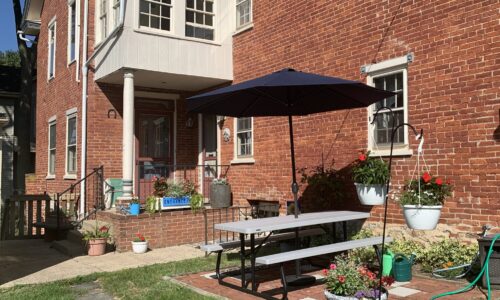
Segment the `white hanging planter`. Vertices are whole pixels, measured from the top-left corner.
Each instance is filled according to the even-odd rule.
[[[360,183],[354,183],[356,187],[358,198],[362,205],[383,205],[385,200],[387,190],[387,186],[384,184],[378,184],[368,185]]]
[[[148,246],[148,241],[143,241],[145,242],[132,242],[132,249],[134,253],[141,254],[147,252]]]
[[[434,230],[438,223],[442,209],[442,205],[436,206],[429,206],[407,205],[403,205],[403,213],[407,224],[410,229],[425,230]]]

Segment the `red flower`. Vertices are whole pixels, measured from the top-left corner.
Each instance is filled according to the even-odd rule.
[[[345,276],[341,275],[337,275],[339,276],[337,278],[340,283],[345,283]]]
[[[365,154],[360,154],[358,158],[360,161],[366,161],[367,158]]]
[[[107,226],[104,226],[100,227],[99,231],[102,232],[107,232],[108,231],[108,227]]]
[[[435,182],[436,182],[437,185],[442,185],[443,184],[443,180],[441,178],[437,178]]]
[[[428,172],[424,172],[424,174],[422,176],[423,181],[426,183],[430,182],[432,178],[432,177]]]
[[[328,270],[327,269],[323,269],[323,273],[325,277],[326,276],[328,275]]]
[[[145,238],[142,234],[138,233],[136,235],[143,243],[145,240]]]
[[[382,278],[382,282],[384,286],[391,286],[395,281],[395,279],[393,277],[389,276],[383,276]]]
[[[446,180],[446,184],[451,185],[451,181],[452,180],[448,179]]]

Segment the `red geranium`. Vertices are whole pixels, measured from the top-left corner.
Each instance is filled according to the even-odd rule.
[[[359,160],[362,161],[366,161],[367,158],[365,154],[360,154],[358,157]]]
[[[443,184],[443,180],[441,178],[437,178],[435,181],[437,185],[442,185]]]
[[[424,175],[423,173],[422,178],[425,183],[429,183],[431,181],[432,177],[428,172],[424,172]]]
[[[101,227],[100,227],[99,231],[102,232],[107,232],[109,230],[107,226],[103,226]]]

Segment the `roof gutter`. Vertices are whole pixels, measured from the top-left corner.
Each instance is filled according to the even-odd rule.
[[[82,66],[82,120],[81,149],[81,165],[80,169],[81,171],[80,178],[84,179],[87,173],[86,163],[87,153],[87,117],[88,83],[88,69],[91,62],[110,40],[116,36],[118,32],[122,30],[124,25],[126,0],[120,0],[120,8],[119,23],[100,45],[95,48],[91,56],[87,59],[88,49],[88,20],[89,0],[85,0],[84,9],[83,49],[82,60],[84,63]],[[85,212],[86,201],[85,197],[86,193],[85,192],[86,182],[82,180],[80,188],[81,189],[80,193],[81,197],[79,210],[80,216],[83,216]]]

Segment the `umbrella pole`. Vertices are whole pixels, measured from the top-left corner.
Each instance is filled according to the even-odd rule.
[[[292,117],[290,114],[288,117],[289,124],[290,144],[291,153],[292,175],[292,183],[291,187],[294,199],[294,214],[295,218],[298,218],[299,211],[298,206],[298,184],[296,178],[295,153],[294,149],[293,128],[293,124]],[[301,271],[300,260],[295,260],[295,275],[287,276],[287,283],[292,286],[305,285],[309,285],[315,283],[315,277],[307,275],[301,275]],[[299,249],[299,228],[295,228],[295,249]]]

